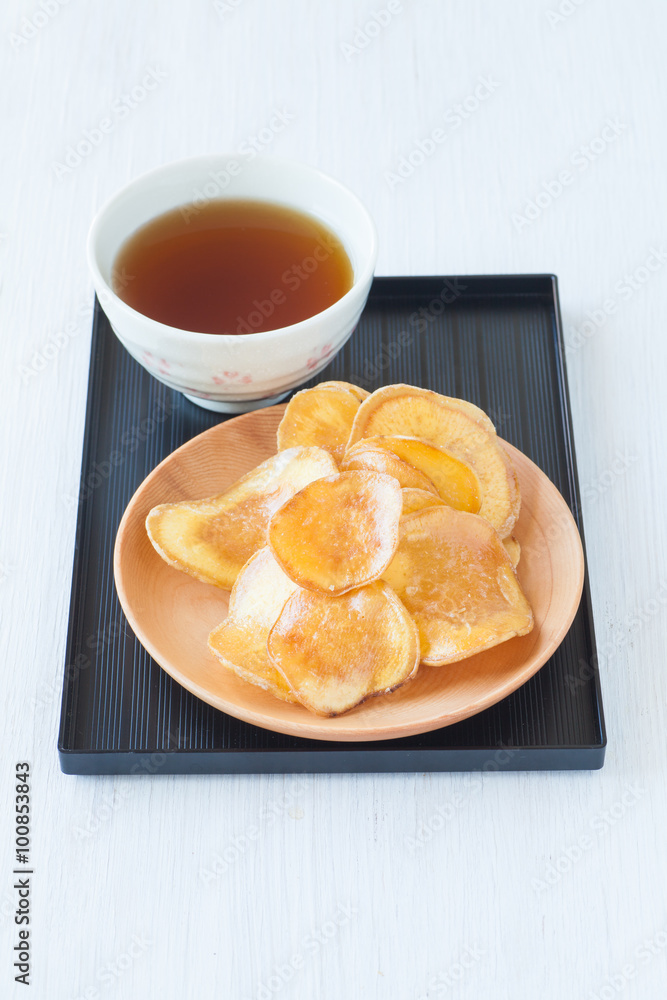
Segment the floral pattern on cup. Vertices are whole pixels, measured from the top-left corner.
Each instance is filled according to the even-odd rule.
[[[322,348],[319,354],[308,359],[306,366],[308,370],[313,370],[332,353],[333,347],[331,344],[325,344]]]
[[[212,381],[217,385],[243,385],[250,384],[254,381],[252,375],[248,374],[241,375],[239,371],[225,371],[220,375],[212,375]]]
[[[165,358],[155,358],[152,352],[144,351],[142,355],[142,363],[150,370],[158,371],[160,374],[167,375],[171,370],[171,365]]]

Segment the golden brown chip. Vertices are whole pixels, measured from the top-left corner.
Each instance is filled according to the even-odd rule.
[[[376,437],[382,435],[416,437],[441,448],[471,467],[478,477],[482,492],[479,514],[490,522],[503,537],[509,536],[518,516],[520,505],[520,496],[516,475],[508,456],[496,436],[464,409],[447,402],[447,398],[431,391],[405,385],[384,386],[372,394],[360,406],[353,423],[348,448],[363,438]]]
[[[288,599],[269,635],[268,650],[271,660],[283,675],[300,702],[317,714],[331,716],[346,712],[370,696],[389,692],[404,683],[416,673],[419,662],[419,638],[415,624],[394,592],[382,582],[377,582],[336,598],[300,590]]]
[[[209,648],[222,664],[242,678],[272,693],[283,700],[293,702],[297,700],[282,674],[277,671],[268,657],[267,646],[268,636],[286,601],[297,588],[278,566],[268,547],[264,547],[250,558],[237,577],[231,593],[228,618],[209,634]]]
[[[266,531],[271,516],[287,500],[308,483],[336,471],[336,465],[329,451],[316,447],[298,447],[281,452],[264,462],[221,494],[204,500],[164,504],[151,509],[146,521],[148,535],[157,552],[171,565],[202,581],[230,590],[238,574],[248,558],[266,544]]]
[[[444,501],[456,509],[478,514],[481,504],[481,488],[477,476],[469,466],[443,449],[420,439],[397,435],[386,435],[364,438],[351,448],[346,456],[354,455],[356,450],[371,446],[389,451],[427,478]],[[401,486],[411,486],[416,484],[402,482]]]
[[[322,388],[345,389],[353,393],[357,399],[361,402],[371,394],[368,391],[352,383],[341,381],[328,381],[319,383],[315,388]]]
[[[444,505],[444,501],[436,494],[421,489],[403,488],[402,490],[403,500],[402,517],[405,517],[417,511],[427,507]]]
[[[391,561],[398,542],[398,524],[402,509],[401,489],[397,480],[384,474],[367,471],[350,471],[322,478],[310,483],[283,505],[272,517],[268,531],[268,540],[274,555],[286,574],[302,587],[331,595],[338,595],[376,580]]]
[[[355,415],[360,405],[360,397],[345,383],[323,383],[312,388],[303,390],[295,394],[288,404],[277,431],[277,442],[279,451],[296,446],[316,446],[328,449],[338,461],[342,458]]]
[[[382,447],[369,445],[363,440],[347,452],[340,465],[341,471],[362,470],[367,470],[385,473],[397,479],[401,487],[417,489],[430,492],[437,495],[436,487],[424,473],[413,467],[397,455]]]
[[[534,618],[501,540],[489,523],[479,516],[457,511],[447,506],[427,508],[402,519],[399,546],[394,559],[382,577],[396,592],[412,615],[419,629],[423,664],[442,665],[463,659],[513,637],[531,632]]]
[[[514,567],[517,567],[520,557],[521,549],[520,544],[515,537],[508,537],[503,540],[503,544],[507,552]]]
[[[492,421],[485,411],[471,402],[463,399],[441,395],[441,399],[449,406],[465,413],[477,422],[490,433],[495,434],[496,428]]]

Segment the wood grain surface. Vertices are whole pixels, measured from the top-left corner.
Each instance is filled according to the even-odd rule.
[[[0,338],[3,417],[0,423],[0,620],[2,628],[2,867],[0,871],[0,995],[13,999],[28,992],[14,980],[14,762],[30,761],[32,776],[31,994],[40,1000],[218,997],[240,1000],[416,1000],[421,997],[663,1000],[667,978],[667,789],[665,632],[667,601],[664,510],[667,347],[667,154],[665,119],[667,7],[658,0],[513,0],[370,0],[329,2],[249,0],[117,0],[113,3],[7,0],[0,12],[3,155],[0,159]],[[129,179],[171,159],[214,150],[292,157],[318,166],[350,186],[367,204],[379,227],[379,274],[555,273],[559,276],[576,444],[609,746],[601,772],[298,776],[167,777],[148,759],[135,777],[78,778],[61,775],[56,753],[89,357],[92,287],[85,268],[85,237],[94,211]]]

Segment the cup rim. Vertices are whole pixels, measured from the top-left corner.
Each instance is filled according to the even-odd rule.
[[[89,228],[86,247],[87,261],[96,286],[103,290],[103,295],[97,294],[103,309],[108,300],[113,300],[115,307],[130,318],[151,324],[155,332],[187,339],[193,343],[210,343],[212,337],[217,342],[238,342],[240,334],[215,334],[187,330],[169,325],[153,319],[130,306],[118,296],[102,274],[98,265],[96,253],[100,232],[104,223],[119,201],[135,186],[182,166],[200,164],[206,162],[223,163],[238,159],[238,154],[210,153],[174,160],[147,171],[132,179],[108,199],[96,213]],[[339,299],[323,310],[297,323],[270,330],[253,332],[241,336],[261,341],[275,340],[293,333],[297,333],[312,323],[314,319],[335,317],[337,312],[344,311],[351,300],[373,278],[378,254],[378,233],[373,219],[363,202],[345,185],[335,178],[308,164],[282,157],[262,156],[260,162],[279,165],[314,175],[339,189],[355,206],[369,227],[371,238],[371,247],[368,257],[349,290]]]

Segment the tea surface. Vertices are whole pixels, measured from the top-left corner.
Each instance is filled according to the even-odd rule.
[[[247,334],[284,327],[304,320],[331,306],[351,288],[354,278],[351,263],[339,239],[318,220],[298,210],[268,202],[218,199],[199,205],[185,205],[158,216],[138,229],[122,246],[113,264],[112,286],[117,295],[133,308],[152,319],[177,328],[211,334]]]

